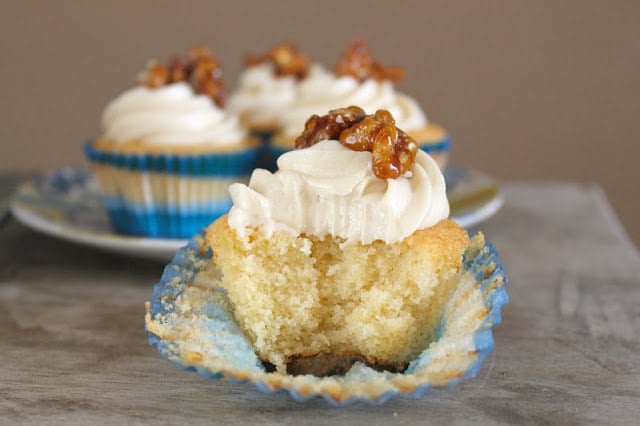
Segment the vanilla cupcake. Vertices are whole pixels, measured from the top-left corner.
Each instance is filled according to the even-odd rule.
[[[175,57],[166,63],[151,63],[141,77],[141,84],[124,92],[108,104],[103,113],[101,121],[102,132],[99,137],[85,145],[85,153],[99,182],[107,211],[116,230],[130,235],[171,238],[188,238],[213,220],[229,210],[232,204],[227,191],[231,183],[247,181],[251,172],[256,166],[259,144],[240,123],[238,117],[224,108],[224,88],[220,63],[207,48],[198,48],[190,50],[185,58]]]
[[[297,402],[319,397],[334,405],[345,405],[359,401],[382,403],[395,396],[420,397],[433,388],[447,388],[476,375],[494,344],[492,327],[501,322],[501,307],[508,302],[503,266],[493,246],[479,233],[472,236],[447,218],[449,209],[443,175],[431,156],[419,150],[415,141],[395,126],[393,118],[386,110],[367,117],[360,108],[346,108],[310,118],[296,144],[297,149],[280,156],[276,173],[255,169],[248,185],[235,184],[230,187],[234,205],[230,211],[180,249],[158,283],[145,307],[145,324],[150,344],[175,365],[209,379],[225,378],[252,384],[265,393],[287,391]]]
[[[331,109],[352,105],[356,105],[362,108],[368,113],[373,113],[379,109],[385,109],[391,112],[400,128],[407,132],[419,145],[421,149],[429,153],[442,169],[446,164],[451,144],[451,140],[448,134],[441,126],[428,122],[425,114],[416,100],[407,95],[396,90],[394,83],[402,79],[404,75],[402,68],[383,66],[374,61],[368,48],[362,39],[357,39],[347,50],[337,63],[334,73],[325,73],[301,83],[294,104],[282,115],[282,129],[273,139],[272,154],[274,158],[293,148],[294,140],[304,127],[305,120],[314,114],[322,114]]]
[[[273,365],[279,373],[325,375],[343,374],[358,362],[386,371],[400,372],[434,341],[445,304],[458,284],[464,253],[471,242],[466,231],[448,218],[449,209],[444,178],[437,164],[408,134],[397,128],[390,112],[382,110],[367,116],[361,108],[353,107],[333,110],[323,117],[311,116],[296,143],[297,149],[278,157],[278,171],[254,170],[249,185],[235,184],[230,187],[233,206],[228,215],[222,216],[208,228],[205,241],[212,248],[215,263],[221,274],[220,282],[234,308],[234,315],[261,360]]]

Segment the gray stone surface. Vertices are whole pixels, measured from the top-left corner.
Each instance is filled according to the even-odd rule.
[[[362,404],[333,409],[320,399],[298,404],[286,394],[264,394],[247,384],[205,380],[194,373],[178,370],[148,345],[143,328],[143,306],[162,271],[163,264],[109,254],[45,237],[10,221],[0,231],[0,424],[145,424],[149,423],[312,424],[637,424],[640,416],[640,257],[624,233],[599,187],[585,185],[506,183],[506,202],[500,213],[479,226],[500,252],[510,281],[507,288],[512,302],[504,308],[504,322],[495,329],[496,346],[476,378],[450,389],[432,391],[420,399],[395,398],[381,406]]]

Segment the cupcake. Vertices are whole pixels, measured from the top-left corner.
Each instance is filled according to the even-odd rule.
[[[290,108],[295,100],[298,84],[311,74],[325,72],[319,65],[312,65],[309,59],[292,43],[281,43],[262,55],[249,55],[245,61],[245,68],[239,77],[237,87],[229,96],[228,108],[240,116],[242,122],[249,130],[262,134],[271,134],[280,127],[280,118],[283,113]]]
[[[433,158],[418,149],[415,141],[395,126],[393,118],[386,110],[367,116],[361,108],[347,108],[309,119],[295,149],[278,158],[279,171],[255,170],[248,185],[236,184],[230,186],[234,207],[176,253],[145,306],[145,326],[151,344],[172,363],[210,379],[228,378],[253,384],[264,393],[285,390],[299,402],[318,396],[333,405],[346,405],[358,401],[382,403],[399,394],[418,398],[434,387],[448,387],[476,375],[493,345],[492,327],[501,322],[501,308],[508,301],[502,264],[495,251],[480,233],[472,236],[446,217],[449,210],[443,176]]]
[[[107,105],[101,119],[102,135],[85,145],[85,153],[98,180],[106,209],[115,229],[123,234],[165,238],[188,238],[230,209],[231,203],[228,193],[230,183],[247,181],[256,164],[260,145],[241,124],[238,117],[224,108],[225,91],[220,63],[208,48],[194,48],[183,57],[174,57],[165,63],[152,62],[141,75],[139,85],[124,92]]]
[[[265,151],[260,165],[271,170],[275,169],[275,161],[269,157],[268,146],[274,133],[281,128],[281,118],[284,112],[291,108],[297,96],[298,87],[302,81],[328,72],[318,64],[314,64],[292,43],[281,43],[262,55],[249,55],[245,60],[245,68],[239,77],[236,89],[229,95],[228,108],[239,116],[242,124],[261,140],[264,145]]]
[[[282,117],[282,130],[274,137],[272,155],[275,157],[293,148],[294,141],[303,128],[307,118],[314,114],[322,114],[331,109],[349,105],[358,105],[368,113],[373,113],[379,109],[385,109],[391,112],[400,128],[404,130],[418,143],[420,148],[430,154],[442,169],[446,164],[452,140],[441,126],[428,122],[425,114],[415,99],[396,90],[394,84],[405,76],[401,68],[390,66],[383,66],[374,60],[368,47],[362,39],[357,39],[349,47],[337,63],[333,73],[325,73],[301,83],[296,100]]]
[[[357,362],[379,370],[401,372],[435,340],[445,304],[458,284],[464,253],[471,243],[467,232],[448,218],[449,211],[444,178],[434,159],[422,150],[409,135],[398,128],[392,115],[384,109],[367,116],[362,108],[350,107],[330,111],[328,115],[310,117],[295,144],[297,149],[279,156],[277,172],[255,169],[248,185],[236,184],[229,186],[234,207],[207,229],[205,242],[211,248],[221,276],[220,282],[233,306],[235,317],[261,360],[281,374],[310,374],[318,376],[345,374]]]

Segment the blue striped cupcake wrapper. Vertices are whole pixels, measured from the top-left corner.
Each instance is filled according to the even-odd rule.
[[[163,238],[189,238],[230,209],[232,203],[227,192],[220,194],[209,194],[209,200],[199,200],[196,204],[184,202],[190,198],[189,194],[179,194],[172,203],[155,201],[151,196],[143,197],[145,201],[128,199],[124,193],[115,193],[103,194],[103,202],[113,226],[118,232],[130,235]],[[130,154],[98,150],[89,141],[84,148],[85,155],[93,165],[112,167],[112,173],[126,172],[140,173],[144,181],[146,175],[154,174],[171,176],[175,178],[193,179],[246,181],[256,166],[261,147],[257,146],[241,151],[213,153],[198,155]],[[130,185],[140,185],[132,180]],[[140,188],[140,192],[145,192],[146,188]]]
[[[256,166],[257,157],[261,149],[260,145],[239,151],[208,153],[197,155],[140,154],[132,154],[100,150],[95,148],[91,142],[86,142],[84,149],[86,157],[92,162],[111,165],[118,168],[130,170],[138,170],[142,172],[153,172],[205,177],[229,177],[249,175]]]
[[[274,172],[276,169],[276,164],[272,154],[270,148],[272,144],[272,139],[274,132],[268,131],[264,131],[252,130],[251,134],[260,141],[261,146],[257,162],[257,167],[269,170],[269,171]]]
[[[436,142],[419,144],[419,148],[428,153],[429,154],[440,154],[447,153],[451,150],[452,140],[448,134],[444,138]]]
[[[103,201],[112,224],[118,232],[131,235],[159,238],[190,238],[219,217],[227,213],[233,204],[229,198],[200,205],[171,205],[165,204],[143,205],[129,202],[121,197],[113,197],[103,196]]]

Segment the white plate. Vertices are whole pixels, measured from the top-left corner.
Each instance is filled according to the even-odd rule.
[[[451,219],[455,220],[458,224],[466,228],[476,225],[494,215],[503,205],[504,197],[499,185],[495,178],[481,172],[455,165],[447,167],[444,174],[447,185],[447,197],[450,203]]]
[[[105,210],[100,201],[96,184],[89,172],[81,168],[67,167],[23,182],[18,188],[11,202],[11,213],[23,224],[37,231],[65,240],[117,253],[165,261],[170,261],[177,249],[187,244],[188,240],[132,237],[116,233],[111,226]],[[482,173],[456,166],[447,168],[446,176],[452,216],[461,226],[468,227],[474,225],[496,213],[501,206],[503,198],[499,187],[494,179]]]

